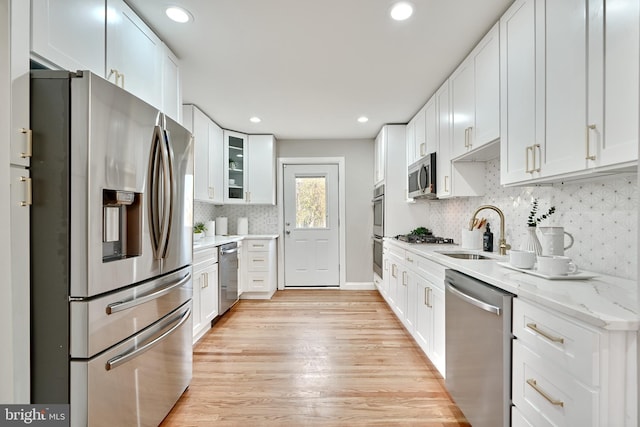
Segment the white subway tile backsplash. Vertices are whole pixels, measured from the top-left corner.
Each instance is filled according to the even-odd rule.
[[[578,266],[586,270],[632,279],[637,279],[638,180],[636,174],[619,174],[600,178],[596,181],[581,181],[534,187],[500,187],[499,159],[487,162],[485,175],[487,191],[486,196],[469,198],[424,201],[426,217],[423,225],[442,237],[452,237],[460,243],[462,228],[467,227],[472,214],[479,205],[490,204],[497,206],[504,212],[506,220],[505,231],[507,242],[517,249],[525,242],[527,230],[527,219],[533,198],[539,198],[539,215],[552,206],[556,206],[556,213],[539,225],[562,226],[576,238],[573,247],[566,251],[566,255],[572,257]],[[494,249],[497,250],[497,241],[499,237],[499,218],[493,211],[485,210],[478,214],[489,219],[495,240]]]
[[[248,217],[248,232],[255,235],[266,234],[278,234],[278,207],[269,205],[231,205],[217,206],[206,203],[198,202],[194,202],[194,222],[213,220],[217,217],[228,217],[228,234],[237,234],[237,219],[240,217]]]

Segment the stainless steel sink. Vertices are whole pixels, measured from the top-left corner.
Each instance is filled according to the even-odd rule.
[[[495,258],[485,256],[481,254],[476,253],[454,252],[437,252],[443,255],[458,259],[475,260],[491,260]]]

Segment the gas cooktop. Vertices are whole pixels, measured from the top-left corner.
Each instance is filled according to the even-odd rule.
[[[409,234],[404,235],[397,235],[395,238],[398,240],[403,241],[409,243],[414,243],[437,244],[454,244],[453,238],[446,238],[435,236],[431,234],[423,235]]]

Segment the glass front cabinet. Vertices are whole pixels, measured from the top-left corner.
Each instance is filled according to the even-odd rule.
[[[224,199],[224,203],[246,203],[247,191],[246,185],[247,183],[247,135],[231,131],[224,130],[224,135],[225,165],[227,171],[224,178],[226,191]]]

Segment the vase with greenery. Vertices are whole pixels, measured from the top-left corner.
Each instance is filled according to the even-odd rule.
[[[542,247],[536,233],[537,225],[542,221],[546,219],[550,216],[555,213],[555,207],[553,206],[549,208],[547,212],[537,217],[539,206],[538,199],[534,199],[532,203],[532,208],[527,220],[528,232],[528,236],[523,248],[525,250],[534,252],[538,255],[542,255]]]
[[[204,231],[206,231],[206,229],[205,224],[201,222],[198,222],[194,224],[193,229],[194,236],[194,240],[198,240],[204,235]]]

